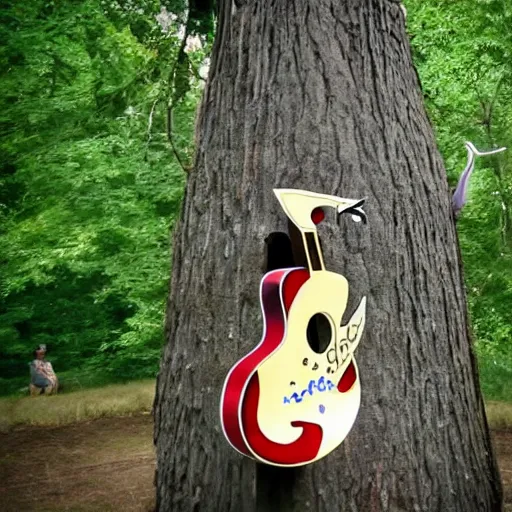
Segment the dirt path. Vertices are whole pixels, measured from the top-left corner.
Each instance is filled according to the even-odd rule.
[[[497,431],[493,432],[494,442],[503,483],[504,489],[504,493],[505,507],[504,512],[512,512],[512,431]]]
[[[154,502],[153,480],[155,463],[152,442],[152,417],[146,416],[101,419],[91,422],[56,428],[29,428],[0,435],[0,493],[3,512],[47,511],[58,512],[64,511],[81,512],[144,512],[152,510]]]
[[[154,505],[153,477],[154,473],[154,456],[152,442],[152,425],[150,416],[109,418],[58,428],[29,428],[0,435],[0,493],[3,512],[65,512],[150,512]],[[512,432],[494,432],[494,436],[502,475],[505,486],[506,512],[512,512]]]

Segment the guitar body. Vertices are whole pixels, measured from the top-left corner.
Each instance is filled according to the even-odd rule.
[[[305,269],[281,269],[266,274],[261,282],[260,297],[265,326],[262,340],[258,346],[234,366],[226,378],[221,401],[221,420],[226,437],[233,447],[243,454],[269,464],[281,466],[296,466],[306,464],[322,458],[338,446],[350,431],[358,412],[361,393],[357,367],[351,353],[350,344],[357,343],[364,326],[364,300],[347,326],[340,326],[348,296],[348,284],[343,276],[326,271],[311,273]],[[326,317],[331,327],[331,341],[322,354],[313,351],[308,341],[307,334],[309,321],[319,312]]]
[[[353,426],[360,406],[361,392],[358,369],[353,355],[364,331],[366,299],[363,298],[347,324],[342,326],[342,319],[348,302],[348,283],[344,276],[326,270],[315,225],[324,219],[326,206],[336,208],[338,215],[348,211],[355,217],[365,218],[361,206],[363,202],[292,189],[273,190],[285,212],[301,233],[309,268],[286,268],[268,272],[261,281],[260,297],[264,326],[262,339],[254,349],[233,366],[226,378],[222,392],[220,408],[221,422],[226,439],[241,454],[267,464],[286,467],[303,465],[321,459],[341,444]]]

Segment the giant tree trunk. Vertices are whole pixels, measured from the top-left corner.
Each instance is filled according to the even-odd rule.
[[[467,307],[445,172],[422,102],[399,4],[390,0],[249,0],[238,10],[230,0],[221,0],[219,7],[219,24],[210,73],[199,118],[196,165],[188,180],[181,221],[175,233],[174,258],[167,322],[167,344],[162,361],[155,404],[157,464],[157,508],[161,511],[374,511],[477,512],[501,510],[501,491],[468,333]],[[352,198],[368,197],[365,208],[369,221],[366,228],[354,223],[328,224],[321,230],[326,267],[347,277],[351,286],[351,308],[367,294],[367,327],[356,353],[363,391],[359,417],[344,443],[327,458],[299,470],[262,467],[236,453],[224,440],[219,421],[219,400],[223,381],[230,367],[258,343],[263,329],[257,288],[265,268],[265,239],[271,232],[286,231],[286,219],[271,190],[275,187],[298,188]]]

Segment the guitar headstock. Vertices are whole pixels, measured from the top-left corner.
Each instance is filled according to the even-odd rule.
[[[298,228],[301,232],[310,232],[316,230],[316,225],[323,220],[325,213],[323,209],[327,207],[334,208],[339,216],[344,213],[352,213],[354,220],[366,222],[366,215],[362,209],[365,199],[356,200],[301,190],[291,189],[274,189],[275,194],[287,216]]]

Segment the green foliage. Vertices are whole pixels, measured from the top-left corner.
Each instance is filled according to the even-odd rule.
[[[411,36],[414,57],[420,76],[429,114],[437,132],[437,141],[445,159],[450,181],[454,186],[466,160],[464,141],[470,140],[480,149],[505,146],[510,149],[505,153],[477,160],[470,186],[469,200],[458,223],[472,323],[480,364],[484,391],[488,397],[512,400],[512,229],[512,34],[512,3],[501,0],[463,0],[456,2],[445,0],[408,0],[408,30]]]
[[[167,137],[167,104],[173,92],[173,66],[183,42],[178,17],[164,34],[155,17],[159,11],[159,2],[107,2],[88,0],[84,2],[55,2],[42,0],[26,3],[11,1],[2,11],[0,97],[1,151],[3,155],[0,178],[0,373],[4,379],[28,374],[28,362],[35,344],[47,343],[56,372],[107,372],[117,379],[155,375],[163,339],[163,316],[169,276],[169,233],[179,213],[185,174],[171,151]],[[190,161],[195,107],[201,91],[201,81],[185,66],[179,79],[187,85],[174,106],[174,144],[184,160]],[[189,59],[196,63],[204,61],[204,49],[198,49]]]

